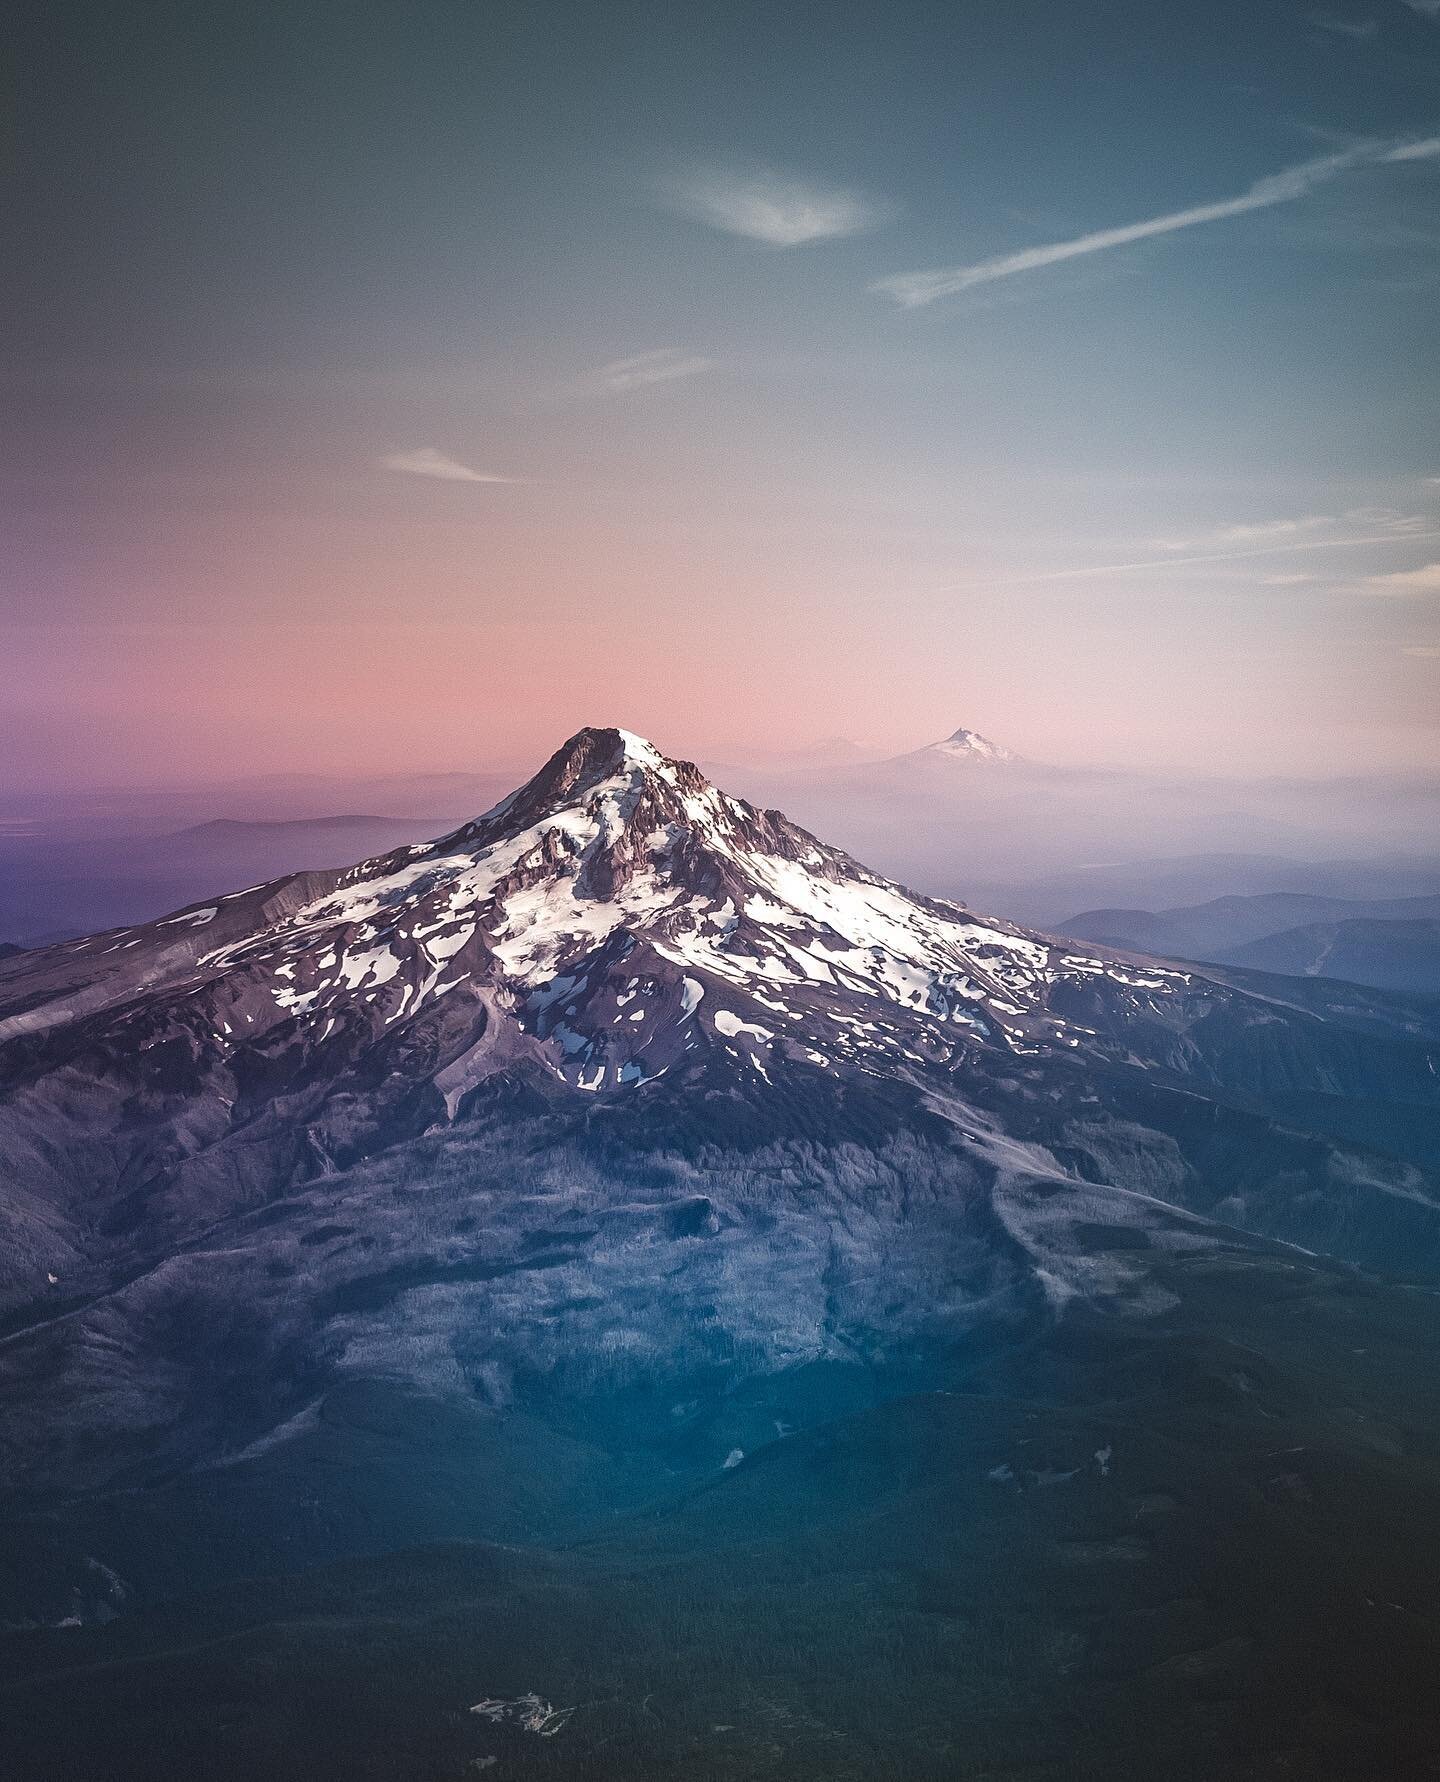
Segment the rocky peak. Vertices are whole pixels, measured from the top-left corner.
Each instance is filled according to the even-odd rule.
[[[462,851],[473,854],[532,837],[535,844],[516,861],[511,884],[558,872],[573,875],[576,897],[601,900],[612,898],[639,870],[656,871],[668,882],[707,892],[742,891],[747,857],[758,854],[802,861],[823,872],[833,872],[840,857],[777,812],[764,812],[715,788],[692,762],[667,758],[648,740],[618,728],[586,727],[570,738],[529,781],[491,810],[432,846],[436,857]]]
[[[703,793],[708,784],[693,763],[670,761],[645,739],[615,727],[585,727],[568,739],[527,782],[491,809],[436,846],[484,846],[545,823],[563,810],[588,809],[607,797],[617,805],[611,819],[617,816],[628,825],[641,811],[648,793],[652,805],[665,789],[676,792]]]

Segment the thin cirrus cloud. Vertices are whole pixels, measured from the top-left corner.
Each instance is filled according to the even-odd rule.
[[[542,403],[563,405],[624,395],[695,378],[714,371],[718,365],[714,359],[689,350],[676,347],[664,347],[612,360],[565,382],[539,392]]]
[[[1384,161],[1391,164],[1440,158],[1440,137],[1434,137],[1397,146],[1383,157]]]
[[[583,381],[597,392],[619,393],[701,375],[714,369],[715,360],[674,348],[663,348],[608,362]]]
[[[488,484],[508,484],[519,480],[508,476],[477,471],[435,448],[423,447],[386,455],[379,460],[380,467],[394,472],[452,482]]]
[[[1356,167],[1427,160],[1440,157],[1440,136],[1411,142],[1368,143],[1309,161],[1263,178],[1234,197],[1165,214],[1135,223],[960,266],[890,275],[870,285],[871,292],[890,297],[902,308],[917,308],[988,283],[1199,226],[1297,201]]]
[[[1075,581],[1138,572],[1256,560],[1304,553],[1348,550],[1365,546],[1390,545],[1440,539],[1440,529],[1412,530],[1407,523],[1382,531],[1322,539],[1291,537],[1284,542],[1188,552],[1163,556],[1078,567],[1008,578],[1000,586],[1024,586]],[[1362,586],[1365,592],[1404,594],[1440,591],[1440,564],[1414,573],[1410,576],[1369,578]],[[969,584],[958,584],[936,592],[959,592]],[[1415,579],[1434,575],[1435,583]],[[1276,578],[1268,578],[1270,585],[1281,585]]]
[[[1440,21],[1440,0],[1403,0],[1405,4],[1413,11],[1426,17]]]
[[[1200,537],[1176,542],[1160,541],[1163,548],[1180,552],[1208,551],[1228,547],[1283,546],[1286,540],[1296,541],[1292,548],[1310,548],[1309,541],[1315,533],[1328,533],[1339,525],[1350,529],[1342,537],[1317,540],[1315,548],[1328,547],[1339,548],[1352,543],[1356,529],[1402,538],[1427,532],[1433,523],[1427,515],[1408,513],[1392,507],[1372,506],[1347,509],[1341,517],[1321,514],[1227,525]]]
[[[1310,15],[1309,24],[1328,33],[1363,41],[1373,37],[1378,33],[1378,21],[1373,18],[1353,18],[1327,13],[1315,13]]]
[[[1440,593],[1440,561],[1406,572],[1367,577],[1361,585],[1363,592],[1374,595],[1406,598]]]
[[[1215,535],[1214,542],[1219,544],[1256,545],[1297,537],[1335,524],[1333,517],[1324,515],[1310,515],[1301,517],[1254,523],[1242,523],[1223,528]]]
[[[1230,547],[1266,545],[1300,537],[1320,529],[1332,527],[1336,522],[1332,516],[1309,515],[1303,517],[1234,524],[1216,529],[1202,536],[1179,539],[1158,538],[1153,541],[1154,549],[1177,553],[1210,552]]]
[[[777,248],[789,248],[819,240],[849,236],[867,231],[886,219],[889,209],[854,190],[808,181],[770,171],[741,173],[702,168],[656,182],[654,196],[662,208],[717,230]]]

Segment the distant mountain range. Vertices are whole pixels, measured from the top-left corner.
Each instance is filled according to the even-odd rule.
[[[1246,897],[1227,897],[1192,906],[1152,912],[1134,909],[1094,909],[1061,921],[1059,929],[1078,938],[1169,958],[1206,960],[1295,975],[1323,975],[1405,992],[1440,993],[1440,895],[1395,899],[1347,900],[1284,891]]]
[[[302,869],[319,868],[433,834],[439,825],[435,819],[344,814],[265,821],[218,818],[155,835],[90,837],[83,834],[22,835],[0,843],[0,915],[5,933],[31,946],[122,921],[141,921],[178,905]]]
[[[1234,963],[1251,968],[1294,975],[1325,976],[1410,994],[1440,994],[1440,921],[1431,919],[1412,921],[1344,921],[1301,926],[1232,950],[1228,957]]]

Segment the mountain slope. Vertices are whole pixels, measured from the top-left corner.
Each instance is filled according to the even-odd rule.
[[[585,730],[496,808],[437,841],[227,896],[148,925],[13,957],[0,965],[0,1286],[0,1529],[0,1689],[23,1773],[145,1773],[162,1720],[187,1728],[168,1774],[353,1774],[351,1735],[284,1744],[285,1690],[235,1714],[236,1677],[300,1670],[327,1701],[374,1696],[368,1773],[441,1775],[497,1753],[518,1774],[647,1775],[684,1760],[712,1774],[953,1775],[1042,1760],[1098,1688],[1109,1705],[1084,1735],[1099,1774],[1188,1762],[1209,1775],[1274,1739],[1264,1709],[1300,1664],[1304,1628],[1225,1572],[1203,1614],[1173,1608],[1207,1585],[1239,1517],[1300,1521],[1280,1551],[1341,1553],[1362,1502],[1376,1534],[1332,1612],[1352,1644],[1410,1542],[1414,1506],[1385,1456],[1433,1449],[1427,1369],[1394,1381],[1393,1356],[1429,1353],[1440,1248],[1440,1010],[1327,982],[1181,969],[1048,937],[904,889],[619,730]],[[893,1751],[863,1744],[834,1687],[787,1668],[797,1641],[841,1677],[893,1675]],[[537,1691],[578,1717],[551,1745],[471,1726],[467,1705]],[[1304,1680],[1286,1748],[1323,1748],[1334,1655]],[[1248,1703],[1246,1728],[1207,1721],[1170,1659]],[[1386,1660],[1424,1666],[1428,1619],[1384,1628]],[[993,1681],[957,1698],[949,1681],[984,1648],[997,1616]],[[301,1584],[242,1582],[360,1557],[360,1568]],[[411,1548],[454,1538],[488,1545],[437,1566]],[[474,1692],[434,1657],[432,1639],[475,1659]],[[90,1678],[59,1734],[54,1713],[76,1662]],[[1367,1281],[1353,1264],[1408,1269],[1423,1292]],[[638,1631],[617,1671],[599,1627]],[[1123,1637],[1097,1628],[1117,1600],[1137,1618]],[[1204,1656],[1242,1639],[1245,1664]],[[714,1727],[741,1727],[733,1762]]]
[[[1346,995],[1297,997],[1068,945],[900,889],[784,820],[716,791],[694,770],[617,731],[583,731],[496,810],[445,837],[342,871],[298,876],[181,912],[156,924],[20,955],[0,966],[0,1159],[36,1206],[28,1265],[8,1270],[7,1303],[33,1298],[51,1272],[73,1282],[116,1233],[175,1234],[458,1116],[471,1093],[498,1072],[528,1071],[555,1090],[621,1095],[619,1112],[639,1120],[677,1099],[689,1121],[707,1104],[682,1092],[695,1073],[718,1070],[760,1132],[831,1120],[836,1102],[987,1093],[988,1084],[1053,1074],[1056,1086],[1021,1103],[1196,1090],[1249,1110],[1290,1112],[1294,1096],[1324,1095],[1306,1122],[1344,1133],[1351,1101],[1387,1107],[1396,1157],[1427,1162],[1438,1089],[1431,1065],[1437,1013]],[[83,1226],[66,1246],[61,1210]]]
[[[1193,1782],[1287,1774],[1332,1778],[1425,1775],[1440,1751],[1433,1695],[1440,1557],[1435,1531],[1436,1323],[1426,1301],[1355,1281],[1312,1261],[1199,1250],[1162,1266],[1182,1309],[1142,1323],[1083,1319],[876,1397],[881,1371],[853,1366],[782,1373],[747,1400],[683,1406],[649,1474],[657,1496],[638,1512],[614,1479],[639,1451],[633,1420],[500,1434],[525,1420],[445,1411],[430,1400],[331,1395],[308,1433],[167,1493],[138,1527],[137,1494],[91,1513],[82,1538],[134,1593],[113,1621],[12,1634],[0,1647],[0,1750],[25,1777],[413,1778],[495,1773],[552,1777],[781,1776],[807,1782],[1170,1775]],[[497,1477],[544,1506],[560,1492],[590,1502],[589,1539],[558,1538],[495,1511]],[[534,1692],[572,1717],[550,1740],[466,1710]],[[359,1524],[361,1553],[295,1572],[296,1548],[323,1558]],[[70,1612],[98,1591],[82,1560]],[[154,1572],[167,1566],[180,1587],[155,1601]],[[197,1528],[221,1561],[196,1564]],[[401,1528],[415,1544],[383,1550]]]

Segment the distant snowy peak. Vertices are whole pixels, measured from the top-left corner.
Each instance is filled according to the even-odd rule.
[[[922,754],[969,762],[986,763],[1008,763],[1018,759],[1012,751],[963,726],[947,738],[928,747]]]
[[[944,739],[893,758],[882,765],[882,770],[942,770],[946,772],[953,768],[986,768],[1025,765],[1022,758],[1009,749],[966,727],[961,727]]]

